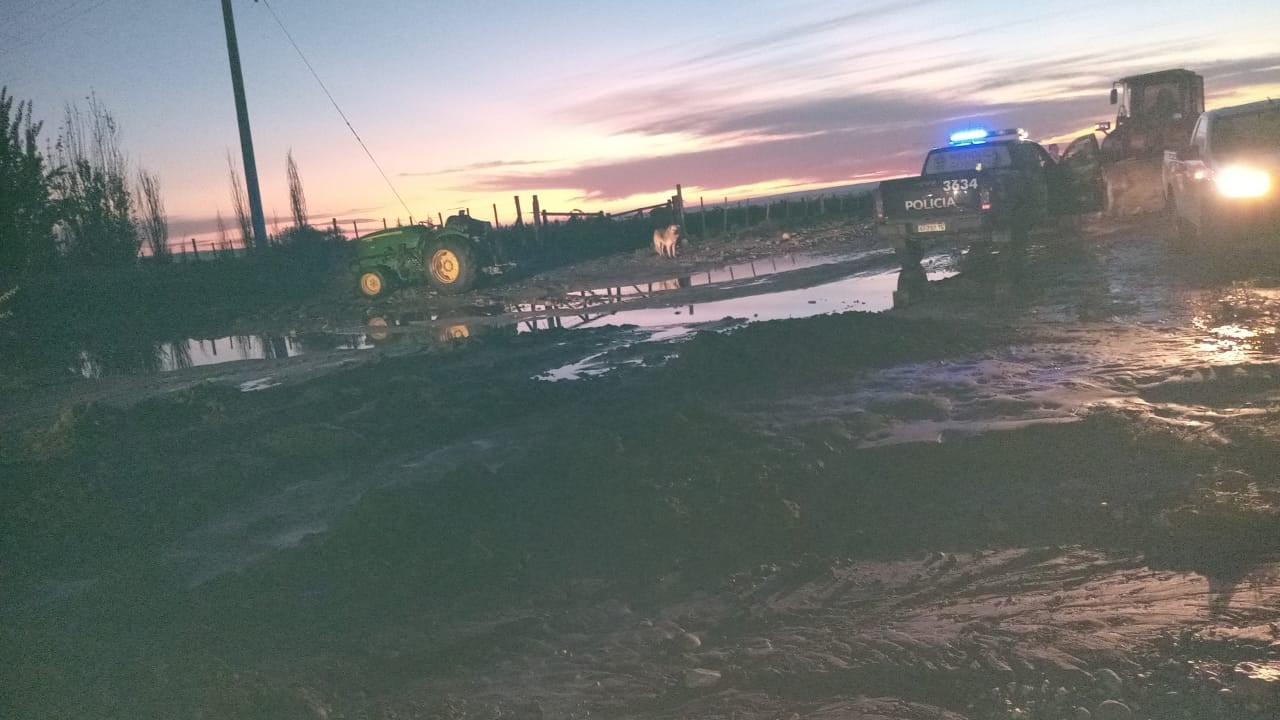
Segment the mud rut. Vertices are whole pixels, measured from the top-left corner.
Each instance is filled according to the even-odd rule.
[[[661,370],[623,369],[590,381],[555,387],[530,381],[528,367],[566,352],[562,345],[524,340],[461,358],[393,359],[254,397],[205,389],[131,410],[88,409],[9,451],[19,469],[53,482],[91,457],[106,478],[144,460],[210,481],[234,467],[281,473],[277,483],[237,496],[199,495],[213,510],[182,527],[140,532],[150,545],[122,539],[108,559],[84,550],[72,566],[94,577],[86,589],[50,594],[32,567],[10,571],[40,602],[15,592],[5,624],[7,702],[18,717],[155,716],[462,718],[1263,718],[1280,714],[1280,625],[1280,464],[1275,334],[1280,295],[1268,289],[1275,257],[1212,262],[1169,254],[1154,223],[1123,223],[1078,237],[1046,235],[1023,258],[958,258],[959,276],[918,290],[912,306],[887,316],[849,315],[753,325],[729,335],[698,336]],[[135,440],[132,454],[103,458],[95,439],[104,424]],[[213,445],[204,451],[171,447],[197,436]],[[286,462],[312,456],[294,476]]]

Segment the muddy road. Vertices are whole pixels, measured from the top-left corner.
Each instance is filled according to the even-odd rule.
[[[690,250],[676,267],[639,254],[539,276],[459,302],[406,293],[382,304],[302,309],[291,328],[166,342],[143,369],[84,365],[55,380],[12,380],[0,423],[0,469],[4,475],[0,710],[10,717],[516,718],[1268,718],[1280,715],[1280,347],[1280,252],[1170,253],[1159,218],[1136,218],[1041,234],[1023,254],[940,248],[906,271],[859,226],[829,227]]]

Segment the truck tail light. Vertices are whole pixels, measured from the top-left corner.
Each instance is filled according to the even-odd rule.
[[[981,210],[988,211],[991,209],[991,196],[989,188],[984,187],[980,189],[980,194]]]

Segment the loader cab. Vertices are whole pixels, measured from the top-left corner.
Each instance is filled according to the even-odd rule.
[[[1103,153],[1112,160],[1159,155],[1162,151],[1184,146],[1198,117],[1204,110],[1204,85],[1202,76],[1183,68],[1127,77],[1114,82],[1110,94],[1110,103],[1117,106],[1116,122],[1103,141]]]

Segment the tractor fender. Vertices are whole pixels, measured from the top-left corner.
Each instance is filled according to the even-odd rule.
[[[452,240],[469,244],[473,249],[476,259],[481,266],[488,266],[493,262],[490,243],[484,237],[479,237],[454,229],[442,229],[424,237],[419,246],[423,258],[428,257],[431,250],[445,240]]]
[[[424,236],[420,244],[421,248],[426,249],[438,244],[446,238],[455,239],[474,244],[478,244],[479,241],[475,238],[462,232],[454,230],[443,230]]]

